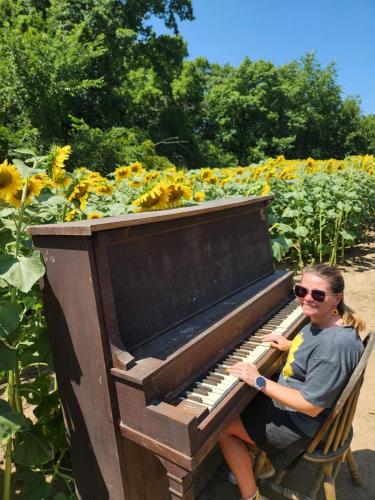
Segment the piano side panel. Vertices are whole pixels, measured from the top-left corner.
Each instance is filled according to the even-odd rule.
[[[100,299],[97,288],[94,263],[91,254],[90,240],[83,238],[54,238],[34,236],[34,245],[40,249],[48,272],[42,283],[43,298],[49,334],[70,449],[73,471],[79,498],[93,500],[132,500],[127,491],[129,472],[125,466],[123,443],[117,424],[118,416],[117,402],[112,381],[108,374],[108,364],[109,356],[107,343],[102,327]],[[127,461],[133,468],[138,464],[127,450]]]
[[[214,213],[192,217],[186,220],[179,220],[177,225],[172,222],[155,224],[153,228],[133,227],[121,231],[121,241],[113,235],[113,245],[108,241],[101,243],[101,235],[98,233],[98,247],[105,245],[115,310],[121,338],[128,351],[132,351],[138,346],[155,338],[172,327],[238,290],[273,272],[273,264],[263,203]],[[98,269],[106,268],[99,260]]]

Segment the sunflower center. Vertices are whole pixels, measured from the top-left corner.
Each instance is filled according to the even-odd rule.
[[[11,174],[10,172],[2,171],[4,172],[0,172],[0,189],[9,186],[12,182],[13,179]]]

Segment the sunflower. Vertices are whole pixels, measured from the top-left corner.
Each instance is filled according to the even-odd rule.
[[[143,172],[144,170],[144,168],[140,162],[134,162],[128,167],[130,168],[132,173],[134,174],[138,174]]]
[[[191,197],[191,193],[190,188],[181,184],[173,184],[169,185],[168,190],[169,188],[169,194],[168,207],[171,208],[177,207],[182,205],[183,199],[187,200]]]
[[[198,191],[200,192],[196,192],[194,196],[194,200],[198,202],[200,202],[204,201],[205,197],[205,193],[202,191]]]
[[[97,211],[95,211],[88,213],[87,218],[87,219],[91,220],[94,219],[98,219],[103,217],[103,215],[102,213]]]
[[[14,165],[10,164],[9,165],[6,159],[0,166],[0,198],[9,201],[20,189],[22,193],[23,180],[20,174]]]
[[[69,157],[71,153],[71,146],[67,145],[63,147],[56,147],[55,154],[55,156],[53,160],[52,168],[56,168],[60,169],[64,168],[64,164],[65,162]]]
[[[260,194],[262,196],[267,195],[271,190],[270,186],[267,181],[264,185],[262,190]]]
[[[46,182],[35,176],[29,177],[27,189],[27,194],[26,198],[29,199],[32,197],[35,197],[39,195],[42,190],[47,186]]]
[[[34,197],[38,196],[42,190],[46,185],[43,181],[33,176],[28,179],[25,200],[25,204],[30,203]],[[8,200],[10,204],[16,207],[20,207],[22,199],[23,187],[21,188],[11,195]]]
[[[86,180],[87,181],[82,181],[77,184],[74,188],[71,194],[69,196],[67,201],[72,202],[76,201],[80,203],[80,209],[83,210],[86,208],[87,200],[89,192],[91,188],[91,184],[90,182]]]
[[[66,214],[65,219],[68,222],[75,220],[75,218],[79,215],[79,211],[75,209],[72,209]]]
[[[169,188],[165,183],[161,182],[152,189],[141,196],[134,201],[133,204],[139,206],[139,211],[159,210],[167,207],[169,199]]]
[[[132,175],[131,167],[121,166],[115,170],[115,179],[116,183],[118,183],[122,181],[123,179],[128,178]]]
[[[160,172],[154,171],[147,173],[144,178],[144,181],[147,182],[158,179],[160,176]]]
[[[52,153],[53,157],[51,167],[51,174],[52,178],[55,182],[62,183],[57,181],[56,179],[64,179],[65,170],[64,167],[64,163],[69,157],[71,153],[71,146],[67,145],[63,147],[53,146]]]
[[[130,182],[130,187],[134,188],[138,188],[142,186],[142,182],[139,180],[134,180]]]
[[[39,173],[32,176],[33,179],[41,181],[43,183],[43,187],[55,188],[56,187],[56,183],[49,178],[47,174],[43,172],[44,173]]]
[[[104,183],[96,186],[95,185],[95,190],[96,194],[101,195],[111,195],[114,189],[112,185],[108,183]]]

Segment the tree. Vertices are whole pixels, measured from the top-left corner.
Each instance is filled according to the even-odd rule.
[[[91,126],[107,129],[113,126],[138,127],[156,130],[159,117],[169,105],[171,93],[171,81],[179,72],[187,50],[184,43],[177,33],[177,19],[192,19],[191,0],[167,0],[129,1],[125,3],[119,0],[87,0],[15,1],[9,0],[2,3],[0,8],[1,44],[0,53],[1,57],[0,72],[4,85],[0,95],[0,122],[3,126],[1,136],[3,145],[16,146],[20,135],[16,130],[36,131],[32,134],[27,133],[30,142],[40,141],[47,146],[53,142],[66,142],[71,125],[71,116],[82,119]],[[152,14],[159,17],[176,32],[171,36],[156,36],[149,21]]]

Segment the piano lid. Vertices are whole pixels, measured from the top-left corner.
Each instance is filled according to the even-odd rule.
[[[136,213],[98,219],[52,224],[37,225],[28,227],[28,231],[32,236],[36,235],[87,236],[100,231],[104,231],[136,225],[150,224],[165,220],[176,219],[190,217],[203,212],[208,213],[228,208],[233,208],[237,206],[250,205],[261,201],[267,204],[273,199],[273,196],[252,197],[246,197],[238,196],[205,202],[192,206],[183,207],[174,209]]]

